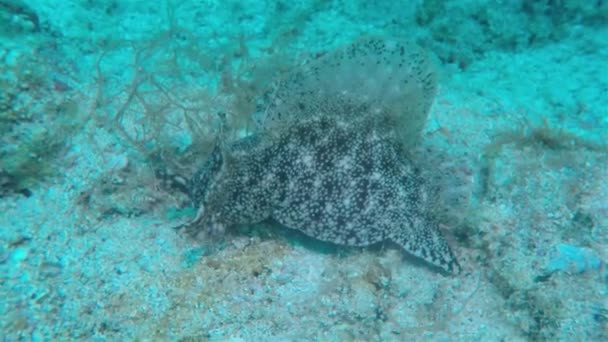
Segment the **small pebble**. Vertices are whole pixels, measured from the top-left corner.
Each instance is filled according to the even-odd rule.
[[[558,244],[551,252],[549,255],[549,261],[546,268],[548,272],[564,271],[572,273],[581,273],[590,270],[595,270],[600,268],[602,264],[602,260],[592,251],[588,249],[568,244]]]

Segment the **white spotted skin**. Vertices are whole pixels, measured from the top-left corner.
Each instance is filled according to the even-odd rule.
[[[297,122],[281,134],[268,139],[261,147],[227,157],[225,163],[204,197],[205,215],[189,228],[190,232],[200,230],[215,230],[219,227],[252,223],[271,218],[289,228],[298,230],[313,238],[342,245],[366,246],[387,240],[393,241],[410,253],[448,272],[458,273],[460,268],[446,241],[421,205],[425,198],[424,182],[411,161],[399,155],[394,145],[386,139],[368,139],[372,135],[378,135],[375,124],[366,120],[337,124],[336,118],[320,117]]]

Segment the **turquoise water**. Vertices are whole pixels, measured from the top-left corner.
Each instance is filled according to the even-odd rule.
[[[0,0],[0,336],[2,340],[398,341],[608,340],[608,247],[608,26],[608,4],[601,1],[297,1],[54,1]]]

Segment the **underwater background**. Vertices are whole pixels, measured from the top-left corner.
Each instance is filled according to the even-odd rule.
[[[282,341],[488,341],[608,341],[608,3],[604,1],[486,0],[349,1],[345,0],[272,1],[192,0],[178,1],[0,0],[0,341],[79,340]],[[430,183],[442,194],[436,209],[442,231],[463,269],[458,275],[441,272],[389,244],[357,248],[325,243],[269,221],[231,227],[221,236],[196,239],[171,229],[195,216],[198,209],[185,194],[166,184],[159,169],[190,177],[210,155],[214,144],[231,144],[264,126],[263,103],[275,81],[366,37],[416,43],[429,53],[437,78],[437,89],[420,138],[411,152]],[[379,65],[368,75],[356,69],[326,67],[324,73],[373,97],[384,93],[380,88],[395,71]]]

